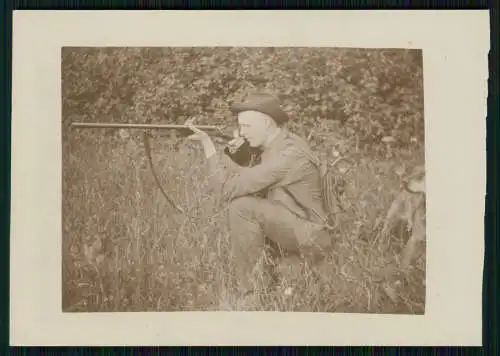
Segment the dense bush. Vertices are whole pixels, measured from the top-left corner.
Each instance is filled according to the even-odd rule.
[[[312,310],[362,312],[423,312],[425,256],[417,262],[417,269],[399,287],[399,303],[383,291],[395,289],[386,267],[396,262],[403,240],[398,238],[392,244],[373,238],[386,210],[398,191],[401,175],[422,162],[424,133],[422,60],[420,51],[392,49],[377,50],[340,48],[64,48],[62,54],[63,130],[63,306],[65,310],[167,310],[208,309],[232,298],[228,232],[223,215],[211,215],[213,198],[207,193],[203,160],[198,147],[185,143],[173,133],[155,133],[153,157],[163,182],[176,202],[195,216],[196,221],[188,221],[174,211],[160,195],[147,165],[142,144],[135,131],[101,130],[70,130],[70,122],[159,123],[182,123],[189,117],[199,117],[198,123],[231,126],[236,122],[228,109],[232,102],[255,90],[266,90],[279,96],[292,119],[288,127],[302,136],[311,136],[311,144],[321,153],[328,153],[331,146],[355,159],[357,165],[351,175],[349,212],[343,222],[338,248],[330,258],[330,272],[324,285],[316,285],[306,270],[294,283],[284,280],[282,288],[294,287],[294,294],[267,296],[269,304],[281,310]],[[383,137],[392,137],[390,148]]]
[[[421,52],[416,50],[379,50],[316,48],[131,48],[80,48],[63,50],[63,67],[64,117],[67,121],[74,117],[91,121],[181,123],[188,117],[197,116],[206,124],[225,124],[229,117],[228,106],[251,90],[267,90],[281,97],[284,108],[293,118],[291,128],[299,132],[311,130],[318,122],[325,120],[333,122],[336,135],[346,139],[355,137],[360,144],[378,145],[383,136],[392,136],[404,147],[423,140],[423,85]]]

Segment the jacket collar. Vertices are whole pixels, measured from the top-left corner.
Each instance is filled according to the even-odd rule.
[[[284,137],[285,139],[287,132],[285,131],[287,130],[282,128],[278,134],[269,142],[263,147],[262,146],[262,151],[265,152],[269,152],[279,148],[284,141]]]

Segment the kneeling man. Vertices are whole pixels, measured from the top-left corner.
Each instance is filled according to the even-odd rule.
[[[230,234],[240,292],[242,297],[250,295],[256,291],[258,272],[258,265],[267,239],[271,240],[279,249],[314,261],[322,257],[332,243],[330,234],[324,226],[326,214],[322,203],[320,179],[318,168],[311,159],[312,153],[306,141],[281,126],[290,118],[280,107],[279,100],[273,96],[265,93],[258,93],[249,96],[244,102],[233,105],[232,110],[237,113],[240,139],[235,139],[233,144],[238,144],[241,139],[246,140],[250,146],[261,150],[260,162],[252,167],[241,167],[236,175],[228,177],[220,165],[214,144],[209,136],[195,127],[189,121],[188,126],[196,133],[190,138],[201,142],[207,159],[211,174],[224,202],[229,203],[229,216]]]

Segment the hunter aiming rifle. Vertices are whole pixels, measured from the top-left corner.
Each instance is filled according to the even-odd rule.
[[[106,123],[72,123],[70,127],[79,128],[104,128],[127,129],[152,130],[175,130],[185,137],[186,137],[194,133],[189,129],[186,125],[176,124],[128,124]],[[256,157],[259,153],[258,149],[251,148],[246,140],[241,143],[241,145],[235,148],[229,146],[225,147],[224,152],[226,154],[237,164],[245,167],[251,165],[251,162],[255,162]],[[224,133],[220,127],[212,125],[196,125],[195,127],[201,130],[205,131],[214,136],[218,137],[227,142],[235,139],[239,136],[231,136]],[[146,144],[146,149],[149,147]]]
[[[143,137],[144,145],[150,168],[157,184],[160,190],[168,202],[178,211],[187,216],[190,216],[180,208],[168,195],[161,184],[155,170],[151,154],[151,149],[149,139],[148,130],[175,130],[185,137],[195,133],[185,125],[175,124],[129,124],[107,123],[72,123],[71,127],[79,129],[133,129],[144,130]],[[209,125],[196,125],[195,127],[221,139],[227,142],[224,152],[234,162],[240,166],[247,167],[251,166],[258,162],[260,155],[260,150],[250,146],[246,140],[242,140],[238,146],[229,145],[230,142],[235,140],[239,137],[236,135],[231,136],[224,133],[220,127]]]

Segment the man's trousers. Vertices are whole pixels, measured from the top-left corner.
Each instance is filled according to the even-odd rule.
[[[312,264],[321,259],[332,246],[332,236],[323,226],[304,219],[294,214],[281,204],[266,199],[250,196],[233,199],[229,207],[229,221],[232,249],[240,292],[245,293],[255,291],[263,282],[261,278],[263,267],[263,253],[266,243],[266,238],[270,240],[281,250],[289,254],[296,254]]]

